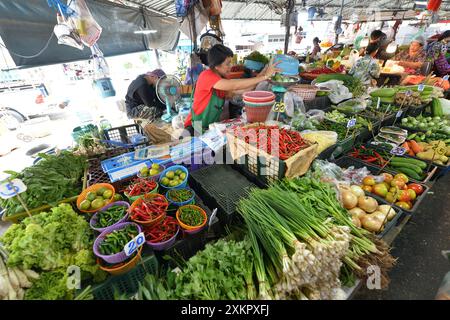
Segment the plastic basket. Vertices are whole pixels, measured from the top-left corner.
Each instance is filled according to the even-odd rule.
[[[199,232],[205,227],[208,220],[208,217],[205,211],[201,207],[194,205],[187,205],[179,208],[176,213],[176,218],[179,224],[183,231],[184,232],[190,234],[194,234]],[[204,219],[203,223],[199,226],[190,226],[183,223],[180,218],[180,211],[182,208],[186,208],[187,207],[193,209],[195,209],[201,213],[203,215]]]
[[[156,196],[161,196],[165,199],[164,195],[158,194],[147,194],[142,197],[138,198],[137,200],[133,202],[129,209],[130,218],[135,222],[143,226],[150,227],[162,221],[166,216],[166,214],[164,213],[152,220],[148,221],[133,220],[131,216],[131,212],[145,200],[143,199],[150,199]],[[169,204],[167,200],[166,199],[167,204],[167,208]]]
[[[99,212],[95,213],[90,220],[90,225],[92,229],[97,231],[101,233],[102,232],[108,230],[112,227],[119,224],[124,222],[128,219],[128,215],[127,211],[130,206],[128,202],[122,201],[118,201],[109,204],[101,209]],[[100,212],[105,211],[114,206],[122,206],[126,208],[125,214],[124,217],[112,225],[104,228],[99,228],[95,227],[98,217],[99,213]]]
[[[101,188],[107,188],[107,189],[112,191],[112,196],[110,200],[102,207],[95,210],[83,210],[79,209],[81,212],[86,213],[94,213],[100,210],[107,205],[113,202],[115,193],[115,189],[111,184],[105,183],[98,183],[87,188],[78,196],[77,201],[76,203],[78,208],[79,208],[82,201],[86,199],[87,194],[90,192],[96,192]]]
[[[176,165],[168,167],[161,173],[159,180],[160,186],[168,190],[177,189],[181,189],[186,187],[188,181],[189,173],[186,167],[185,167],[181,165]],[[182,183],[177,186],[173,187],[166,186],[161,183],[162,180],[165,176],[168,171],[178,171],[176,170],[181,170],[186,174],[186,178],[184,179]]]
[[[273,99],[273,100],[265,102],[256,102],[258,103],[253,102],[249,102],[244,100],[243,102],[245,106],[255,108],[259,107],[272,106],[276,103],[275,99]]]
[[[130,296],[134,294],[138,291],[139,285],[144,279],[147,274],[156,274],[158,270],[158,261],[155,255],[150,250],[149,254],[144,247],[142,254],[142,258],[134,268],[123,274],[109,277],[106,281],[100,284],[94,285],[92,290],[95,300],[114,300],[115,293],[122,295]]]
[[[124,261],[128,258],[124,251],[111,255],[102,255],[99,250],[99,246],[108,234],[116,230],[120,230],[130,225],[136,226],[139,234],[142,230],[138,224],[131,222],[126,222],[124,223],[118,224],[113,227],[109,228],[103,232],[98,236],[94,242],[93,249],[95,255],[108,263],[112,264],[116,264]]]
[[[161,170],[160,171],[158,174],[151,176],[149,176],[145,177],[140,174],[140,172],[136,175],[140,178],[153,179],[158,180],[160,178],[161,174],[166,168],[166,166],[161,164],[159,164]]]
[[[247,121],[250,123],[259,122],[265,122],[272,109],[273,104],[261,107],[251,107],[246,105],[245,108],[246,113],[247,117]]]
[[[260,103],[264,102],[273,101],[275,98],[275,94],[269,91],[251,91],[243,94],[243,100],[247,102]]]
[[[170,190],[166,192],[166,198],[169,202],[170,204],[178,207],[191,204],[195,201],[195,197],[196,197],[195,191],[189,188],[183,188],[192,192],[192,196],[190,199],[183,202],[177,202],[172,200],[169,195]],[[182,189],[177,189],[180,190]]]
[[[109,273],[116,276],[119,275],[123,274],[130,271],[132,269],[138,264],[141,259],[141,256],[143,247],[141,246],[138,251],[136,255],[129,261],[123,264],[119,264],[111,267],[107,267],[103,265],[102,264],[101,259],[97,258],[97,265],[98,263],[100,269]]]
[[[144,196],[144,194],[139,195],[135,196],[129,196],[127,192],[124,192],[124,195],[128,198],[130,202],[133,202],[140,198]],[[157,184],[155,188],[151,191],[146,194],[158,194],[159,187],[159,183],[157,182],[156,182]]]
[[[296,85],[289,88],[289,92],[290,91],[294,93],[305,101],[310,101],[315,99],[316,95],[319,90],[316,86],[301,84],[300,85]]]
[[[157,243],[153,243],[149,241],[146,241],[147,245],[151,247],[153,250],[158,251],[162,251],[167,249],[173,246],[175,243],[180,230],[180,226],[178,224],[177,226],[177,230],[173,237],[166,241]]]

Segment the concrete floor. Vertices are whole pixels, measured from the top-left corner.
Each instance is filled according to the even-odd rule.
[[[365,286],[355,295],[354,299],[385,300],[429,300],[434,298],[446,273],[450,271],[450,262],[443,257],[441,251],[450,249],[450,207],[447,207],[447,202],[450,198],[450,192],[448,188],[450,181],[450,174],[436,182],[421,204],[418,210],[403,229],[393,243],[392,255],[398,259],[397,264],[390,272],[391,283],[387,290],[368,290]]]

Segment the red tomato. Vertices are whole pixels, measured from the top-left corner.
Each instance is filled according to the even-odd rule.
[[[419,195],[423,193],[424,189],[425,188],[421,185],[416,183],[412,183],[408,185],[408,189],[411,189],[415,191],[416,195]]]

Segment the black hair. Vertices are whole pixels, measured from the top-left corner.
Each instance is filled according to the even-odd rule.
[[[233,57],[234,55],[233,51],[229,48],[221,44],[216,44],[208,50],[208,65],[210,68],[214,68],[218,66],[223,63],[226,59],[228,57]]]
[[[320,44],[321,42],[321,40],[317,37],[316,36],[313,40],[313,44],[314,43]]]
[[[450,37],[450,30],[446,30],[446,31],[442,33],[439,37],[437,41],[441,41],[446,38]]]
[[[366,48],[366,49],[365,53],[367,54],[371,54],[378,50],[380,48],[379,44],[376,43],[373,43],[369,44]]]
[[[370,35],[370,39],[372,40],[376,40],[387,37],[387,35],[383,32],[380,30],[374,30]]]

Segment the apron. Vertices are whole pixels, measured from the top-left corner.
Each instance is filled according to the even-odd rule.
[[[204,111],[197,116],[192,108],[191,113],[191,117],[192,126],[197,121],[202,121],[202,130],[207,130],[210,124],[219,121],[222,113],[225,100],[218,97],[214,89],[211,98],[207,106]]]

